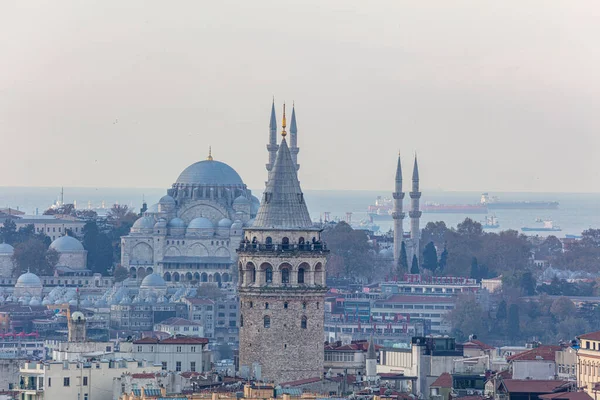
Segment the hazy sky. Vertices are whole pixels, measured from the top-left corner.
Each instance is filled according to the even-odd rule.
[[[353,189],[392,190],[397,151],[404,155],[405,178],[409,180],[414,150],[419,154],[422,188],[451,190],[600,191],[599,167],[600,129],[600,5],[597,1],[521,0],[355,1],[351,0],[247,1],[8,1],[0,3],[0,144],[0,185],[51,186],[169,187],[187,165],[205,158],[210,144],[215,158],[233,166],[251,188],[264,188],[270,102],[274,94],[281,122],[280,102],[297,103],[302,187],[309,189]]]

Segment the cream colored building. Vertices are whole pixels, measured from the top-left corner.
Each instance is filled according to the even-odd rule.
[[[114,379],[125,373],[151,373],[160,371],[160,366],[155,366],[144,361],[128,360],[107,360],[96,362],[27,362],[20,370],[21,379],[17,389],[21,394],[21,400],[100,400],[113,400],[112,388]]]
[[[597,331],[579,336],[580,344],[580,348],[577,352],[577,363],[576,368],[577,386],[585,391],[594,398],[596,398],[595,390],[597,385],[600,383],[600,331]]]

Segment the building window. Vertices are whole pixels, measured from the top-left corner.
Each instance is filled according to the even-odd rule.
[[[177,346],[176,350],[177,352],[181,352],[182,347],[181,346]]]
[[[265,270],[265,279],[266,283],[272,283],[273,281],[273,271],[272,267],[267,267]]]
[[[303,329],[307,329],[307,317],[305,316],[304,315],[301,319],[301,328]]]
[[[266,328],[270,328],[270,318],[269,316],[265,316],[264,319],[264,327]]]
[[[196,372],[196,362],[192,361],[190,364],[190,371],[192,372]]]
[[[249,308],[252,308],[253,307],[253,303],[251,300],[249,303]]]
[[[85,377],[84,375],[83,380],[83,386],[87,386],[88,384],[88,377]]]
[[[68,387],[70,386],[70,378],[68,377],[64,377],[63,382],[63,386]]]
[[[182,362],[178,361],[176,363],[176,371],[179,372],[181,371],[181,363]]]
[[[167,363],[168,362],[164,361],[163,360],[161,369],[163,370],[167,370]]]
[[[48,387],[51,387],[51,379],[49,376],[48,381]]]
[[[138,352],[142,352],[142,346],[137,346],[137,350]]]
[[[269,304],[267,301],[265,304],[265,309],[269,309]]]
[[[302,303],[302,308],[305,309],[307,308],[307,303],[305,302]]]
[[[240,314],[240,327],[243,327],[243,315]]]
[[[289,269],[285,268],[284,267],[281,271],[281,275],[282,283],[285,284],[289,283]]]
[[[84,395],[84,400],[88,400],[88,395],[86,392]]]
[[[190,350],[191,352],[195,352],[196,351],[196,347],[195,346],[191,346]]]
[[[288,302],[286,302],[288,301],[284,302],[284,309],[288,309]]]
[[[299,284],[303,284],[305,283],[304,278],[304,268],[299,268],[298,271],[298,282]]]

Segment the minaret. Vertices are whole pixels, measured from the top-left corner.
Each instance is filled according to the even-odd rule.
[[[291,120],[290,131],[290,151],[292,159],[298,171],[300,167],[297,161],[297,156],[299,152],[299,149],[297,145],[297,128],[295,112],[295,105],[293,104]]]
[[[268,382],[280,383],[322,377],[324,358],[323,332],[324,326],[324,296],[328,292],[325,284],[327,248],[320,240],[321,230],[313,225],[297,175],[297,170],[287,144],[284,117],[281,143],[266,185],[257,215],[253,224],[244,231],[244,239],[237,251],[239,272],[238,291],[240,300],[239,357],[240,372],[247,377]]]
[[[420,230],[419,225],[421,214],[419,203],[421,193],[419,190],[419,177],[417,157],[415,153],[415,156],[412,179],[412,190],[410,193],[411,203],[411,207],[409,212],[409,216],[411,220],[411,240],[413,248],[413,252],[419,259],[419,248]]]
[[[393,194],[394,206],[392,215],[394,222],[394,265],[398,266],[403,238],[403,219],[405,218],[405,214],[403,211],[403,200],[406,194],[402,192],[402,175],[400,154],[398,154],[397,168],[395,180],[395,190]]]
[[[267,149],[269,153],[269,161],[266,165],[267,172],[271,170],[275,161],[276,156],[278,148],[277,139],[277,128],[276,117],[275,112],[274,99],[273,100],[270,120],[269,129],[269,141],[267,145]]]
[[[369,340],[367,352],[366,357],[366,377],[367,381],[372,382],[377,380],[377,355],[375,346],[372,335]]]

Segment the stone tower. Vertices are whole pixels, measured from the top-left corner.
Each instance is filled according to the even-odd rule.
[[[406,194],[402,192],[402,180],[401,159],[399,153],[398,157],[397,168],[395,180],[395,191],[393,195],[394,202],[393,207],[393,213],[392,215],[394,223],[394,265],[397,266],[399,261],[404,232],[403,231],[403,221],[405,217],[405,213],[403,211],[403,200]]]
[[[274,100],[273,100],[270,119],[269,128],[269,141],[267,145],[267,149],[269,154],[269,161],[266,165],[267,171],[271,171],[275,160],[278,148],[277,139],[277,125],[275,111]]]
[[[410,256],[409,261],[412,257],[412,255],[416,255],[418,259],[420,259],[419,252],[420,228],[420,218],[422,214],[420,210],[419,204],[421,193],[419,190],[419,175],[417,158],[415,154],[412,179],[412,189],[410,193],[411,203],[411,207],[409,212],[409,216],[411,221],[411,235],[412,253]]]
[[[297,156],[299,152],[299,149],[297,145],[297,128],[295,112],[295,106],[293,106],[292,111],[291,121],[290,128],[290,151],[292,158],[293,162],[296,166],[296,169],[299,170],[300,166],[297,161]]]
[[[68,320],[68,342],[87,342],[86,319],[83,313],[79,311],[74,311],[70,316]]]
[[[369,340],[368,347],[366,357],[366,378],[368,382],[373,382],[377,380],[377,355],[375,346],[372,335]]]
[[[265,189],[257,216],[253,225],[245,229],[245,237],[238,250],[239,261],[240,337],[239,363],[241,371],[249,371],[252,378],[279,383],[323,376],[324,351],[324,320],[325,270],[327,249],[320,239],[321,230],[313,226],[297,176],[297,169],[286,141],[285,105],[284,107],[282,139]]]

